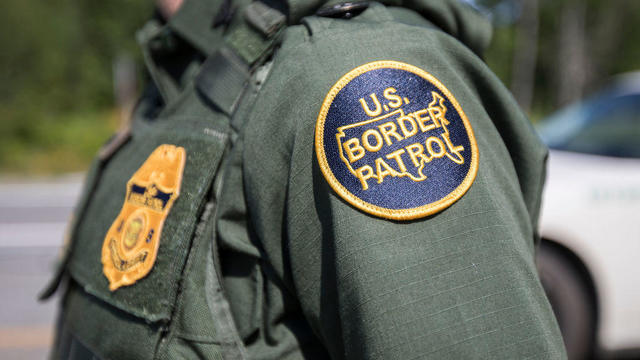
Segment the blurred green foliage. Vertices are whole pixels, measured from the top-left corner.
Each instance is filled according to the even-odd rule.
[[[640,36],[640,1],[632,0],[475,0],[488,9],[500,9],[507,13],[498,18],[494,15],[494,32],[491,45],[486,53],[485,61],[504,83],[508,88],[514,89],[513,68],[518,65],[514,60],[515,54],[532,45],[528,43],[519,44],[517,35],[522,17],[528,15],[524,2],[536,2],[537,6],[536,16],[537,20],[535,63],[532,84],[533,94],[528,111],[532,119],[536,121],[568,103],[590,95],[606,86],[614,75],[640,70],[640,44],[637,40]],[[576,88],[575,97],[561,96],[561,86]],[[579,82],[571,79],[563,79],[563,74],[577,70]]]
[[[0,84],[0,172],[45,173],[80,170],[84,168],[102,142],[106,140],[118,123],[114,108],[112,77],[112,62],[118,54],[127,53],[139,57],[134,34],[151,13],[153,2],[114,0],[104,1],[76,0],[21,1],[11,0],[3,4],[3,10],[0,14]]]
[[[124,1],[61,0],[35,1],[9,0],[3,4],[3,10],[0,14],[0,130],[0,173],[47,174],[84,169],[99,147],[118,126],[119,116],[114,99],[112,67],[115,59],[124,53],[134,57],[141,69],[141,56],[134,38],[135,32],[152,13],[153,1]],[[486,54],[486,61],[508,87],[515,89],[514,70],[521,66],[514,55],[531,45],[518,36],[524,28],[521,20],[532,13],[523,10],[523,4],[537,3],[535,12],[534,67],[529,66],[529,84],[517,84],[524,94],[514,91],[517,100],[528,99],[526,107],[534,120],[547,115],[556,108],[602,87],[612,74],[640,69],[640,0],[475,0],[480,4],[493,8],[510,9],[500,18],[494,14],[496,28],[492,44]],[[572,77],[562,76],[576,69],[581,71]]]

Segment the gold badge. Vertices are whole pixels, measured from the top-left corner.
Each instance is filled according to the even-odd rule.
[[[127,190],[123,207],[108,231],[103,242],[102,253],[103,272],[109,281],[109,288],[112,292],[122,286],[131,285],[148,274],[155,262],[163,225],[175,200],[179,194],[186,156],[185,148],[164,144],[155,149],[149,157],[135,173],[127,183]]]

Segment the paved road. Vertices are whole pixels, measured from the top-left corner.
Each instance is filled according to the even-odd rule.
[[[32,180],[0,178],[0,287],[2,291],[0,298],[0,359],[46,359],[47,350],[52,340],[52,326],[55,314],[56,298],[43,304],[36,301],[37,294],[43,287],[51,273],[60,249],[66,225],[80,190],[82,178],[79,174],[52,179]]]

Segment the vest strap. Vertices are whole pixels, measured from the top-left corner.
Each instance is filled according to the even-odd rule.
[[[228,34],[225,38],[225,43],[236,51],[239,56],[253,69],[256,62],[266,57],[277,43],[280,37],[280,30],[284,28],[286,21],[286,16],[276,9],[269,7],[265,4],[258,1],[254,1],[243,8],[242,18],[231,24]]]
[[[281,33],[286,24],[286,16],[279,11],[259,1],[254,1],[243,8],[243,18],[237,20],[231,24],[221,46],[206,59],[195,80],[196,88],[215,106],[229,116],[233,115],[242,96],[247,83],[255,69],[261,65],[272,52],[279,41]]]
[[[222,47],[208,58],[204,63],[199,73],[196,78],[196,88],[211,102],[219,109],[229,116],[233,114],[242,96],[246,84],[250,77],[250,71],[244,60],[240,58],[228,47]]]

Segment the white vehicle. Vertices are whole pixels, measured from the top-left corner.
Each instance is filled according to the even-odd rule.
[[[586,359],[597,354],[635,356],[629,355],[640,349],[640,75],[629,75],[609,89],[590,99],[561,111],[544,122],[540,129],[541,136],[551,149],[548,164],[547,181],[543,199],[540,227],[542,242],[538,258],[541,279],[557,316],[569,354],[570,359]]]

